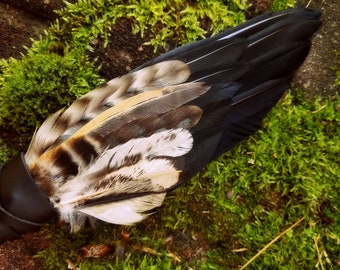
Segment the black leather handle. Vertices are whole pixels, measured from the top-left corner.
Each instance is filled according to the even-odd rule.
[[[7,240],[11,240],[20,237],[21,234],[32,231],[38,230],[43,224],[47,222],[57,214],[53,206],[49,200],[40,190],[31,176],[28,170],[24,159],[24,155],[22,153],[0,167],[0,243]]]

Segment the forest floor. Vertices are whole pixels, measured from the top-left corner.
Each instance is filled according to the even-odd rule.
[[[312,49],[308,58],[297,74],[295,80],[295,84],[312,90],[305,94],[310,97],[321,95],[325,97],[333,97],[340,87],[334,87],[335,73],[333,68],[338,64],[334,52],[340,48],[340,6],[337,0],[312,0],[310,6],[320,9],[323,14],[323,26],[315,37]],[[44,1],[28,1],[0,0],[0,58],[7,58],[11,57],[19,59],[25,52],[24,46],[29,47],[33,39],[38,39],[49,26],[50,22],[57,18],[51,10],[62,7],[62,3],[58,0]],[[140,46],[144,42],[139,36],[133,36],[124,24],[117,24],[113,30],[120,34],[115,35],[115,40],[111,40],[107,49],[95,51],[94,56],[98,57],[103,67],[101,75],[108,79],[126,72],[154,56],[152,47]],[[48,245],[49,241],[37,233],[30,233],[17,240],[0,245],[0,270],[23,269],[30,270],[41,268],[40,260],[33,256]],[[304,4],[311,1],[304,1]]]

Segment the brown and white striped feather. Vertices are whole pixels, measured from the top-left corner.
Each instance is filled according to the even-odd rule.
[[[130,224],[138,222],[147,216],[147,212],[161,205],[167,190],[177,183],[181,172],[173,165],[173,159],[184,155],[192,149],[193,141],[190,132],[185,129],[173,129],[156,133],[148,137],[134,139],[103,152],[91,165],[59,188],[52,198],[60,212],[61,218],[70,223],[73,231],[77,231],[83,224],[87,215],[115,224]],[[113,198],[103,203],[94,204],[98,199]],[[127,198],[118,200],[113,199],[123,196]]]
[[[119,112],[107,117],[98,116],[88,123],[76,133],[63,142],[42,154],[33,164],[29,165],[30,172],[43,192],[50,198],[53,194],[54,190],[58,189],[60,185],[77,175],[81,171],[100,155],[107,147],[112,147],[119,143],[123,143],[133,138],[147,135],[165,128],[168,124],[163,121],[167,119],[176,128],[183,126],[184,123],[187,124],[186,128],[190,128],[198,122],[201,116],[201,111],[198,107],[192,106],[182,106],[207,91],[208,87],[202,86],[202,83],[190,83],[176,86],[175,86],[140,94],[124,101],[116,106],[121,108]],[[140,131],[137,127],[138,121],[144,121],[148,119],[152,125],[144,126]],[[115,133],[122,134],[128,134],[124,130],[128,131],[130,137],[119,137],[118,141]],[[169,114],[177,113],[177,118],[178,122],[174,123],[175,118],[167,117],[168,112]],[[137,100],[132,103],[132,107],[123,105],[127,102],[130,106],[130,99]],[[156,97],[149,99],[149,93],[157,93]],[[115,106],[107,110],[115,110]],[[192,113],[187,114],[188,108]],[[172,87],[174,91],[169,91]],[[97,121],[98,117],[102,121]],[[146,129],[151,127],[151,131]],[[185,113],[181,113],[182,109]],[[101,114],[106,114],[106,111]]]
[[[175,164],[175,160],[189,152],[192,147],[192,137],[188,130],[199,122],[203,112],[198,106],[185,105],[210,89],[201,82],[182,83],[191,75],[186,65],[179,61],[167,61],[110,81],[104,87],[98,88],[77,100],[63,113],[57,113],[47,120],[37,132],[26,155],[29,170],[39,187],[51,200],[59,210],[62,218],[70,223],[74,232],[83,224],[86,214],[110,222],[120,224],[129,224],[137,222],[147,216],[145,213],[161,205],[167,190],[179,182],[181,171]],[[111,201],[94,206],[90,203],[104,197],[121,197],[123,194],[131,194],[129,199]]]
[[[186,81],[190,75],[190,71],[186,64],[180,61],[174,60],[160,63],[154,65],[132,73],[127,74],[121,77],[115,78],[78,99],[62,113],[60,111],[50,116],[41,126],[38,131],[34,134],[29,147],[25,155],[26,163],[29,165],[36,161],[44,152],[64,134],[71,130],[68,135],[72,135],[81,125],[78,124],[83,120],[88,121],[94,118],[105,109],[106,105],[113,106],[118,104],[123,100],[134,94],[170,85],[179,84]]]

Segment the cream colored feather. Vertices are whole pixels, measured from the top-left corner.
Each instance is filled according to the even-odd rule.
[[[119,221],[117,217],[111,215],[112,211],[116,212],[120,211],[122,216],[125,210],[127,218],[132,221],[128,223],[138,222],[144,215],[143,213],[161,205],[160,194],[166,193],[166,190],[177,184],[181,172],[174,166],[172,158],[183,156],[191,150],[193,143],[192,135],[186,129],[176,129],[174,130],[167,130],[153,134],[149,137],[134,139],[108,150],[104,151],[102,155],[86,169],[83,170],[79,175],[63,184],[58,187],[58,192],[51,198],[60,212],[62,218],[67,221],[75,228],[81,227],[77,220],[85,221],[79,218],[81,214],[77,214],[76,220],[73,219],[73,215],[78,209],[82,212],[106,221],[119,224],[128,224],[123,220]],[[103,204],[112,206],[111,210],[109,206],[103,206],[101,202],[98,208],[94,207],[91,202],[103,197],[110,198]],[[146,201],[133,207],[130,198],[139,196],[143,197]],[[114,197],[119,197],[124,193],[127,199],[121,199],[116,203]],[[139,203],[144,199],[138,199]],[[119,205],[118,209],[113,206]],[[128,217],[134,211],[132,216]]]

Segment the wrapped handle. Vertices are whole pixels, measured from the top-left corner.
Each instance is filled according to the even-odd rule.
[[[20,237],[20,235],[27,232],[36,231],[45,223],[47,222],[57,214],[52,204],[49,200],[40,190],[31,176],[25,162],[23,153],[20,154],[1,166],[0,171],[0,243],[8,240],[12,240]]]

